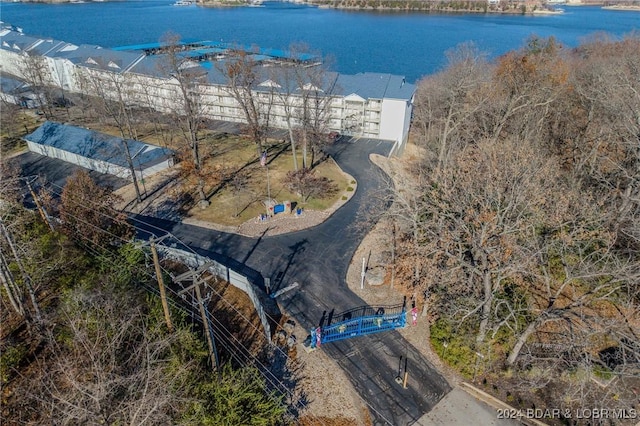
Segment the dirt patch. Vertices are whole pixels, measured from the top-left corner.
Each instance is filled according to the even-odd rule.
[[[292,328],[290,333],[296,336],[297,343],[289,353],[288,366],[291,371],[295,372],[298,380],[299,394],[302,402],[301,407],[300,425],[325,426],[354,425],[363,426],[371,424],[369,415],[366,405],[352,386],[347,376],[337,364],[323,351],[319,349],[308,351],[302,343],[309,333],[297,324]]]

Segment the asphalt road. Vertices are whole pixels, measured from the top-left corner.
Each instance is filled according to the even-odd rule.
[[[271,280],[272,293],[297,282],[298,287],[279,296],[278,301],[282,309],[307,329],[318,326],[328,312],[341,312],[367,304],[348,289],[345,279],[348,267],[356,248],[375,223],[365,212],[384,184],[383,173],[368,160],[371,153],[387,155],[392,147],[389,142],[362,139],[354,141],[341,141],[332,148],[332,155],[342,168],[357,180],[358,188],[351,200],[337,211],[325,222],[315,227],[290,234],[254,239],[149,217],[137,216],[133,218],[137,226],[148,229],[157,236],[170,232],[194,250],[217,259],[223,258],[249,275],[260,275]],[[414,423],[433,408],[452,388],[448,383],[420,353],[397,332],[390,331],[328,344],[322,347],[345,371],[360,394],[369,405],[376,425],[408,425]],[[400,363],[404,369],[405,358],[410,379],[406,389],[395,381]]]

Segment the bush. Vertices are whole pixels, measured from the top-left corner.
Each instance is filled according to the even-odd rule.
[[[17,369],[25,356],[27,352],[24,346],[20,345],[12,345],[2,349],[0,356],[0,384],[4,384],[8,382],[11,376],[12,370]]]
[[[439,319],[430,327],[430,340],[437,354],[446,362],[457,369],[464,377],[472,378],[476,364],[476,354],[464,340],[464,333],[454,333],[450,323],[444,319]]]
[[[303,202],[306,202],[309,198],[316,197],[322,197],[330,194],[336,191],[337,189],[334,183],[325,177],[316,176],[313,170],[305,169],[301,169],[301,170],[288,172],[285,181],[285,183],[290,190],[295,192],[301,197]]]
[[[350,186],[346,188],[346,191],[350,192],[354,191],[354,188]]]

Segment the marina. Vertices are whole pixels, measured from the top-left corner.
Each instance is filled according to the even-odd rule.
[[[462,14],[443,14],[412,12],[351,11],[316,7],[287,2],[266,1],[259,7],[237,7],[221,8],[174,6],[170,0],[147,0],[120,2],[90,2],[74,4],[1,3],[2,20],[21,28],[28,33],[76,43],[114,47],[145,43],[157,43],[169,30],[183,39],[205,40],[283,50],[289,50],[292,44],[305,44],[309,50],[327,58],[332,69],[340,73],[381,72],[405,75],[409,83],[441,69],[446,63],[445,52],[470,40],[478,50],[493,58],[523,46],[529,36],[552,37],[565,46],[574,47],[594,34],[605,32],[617,39],[639,28],[638,13],[633,11],[607,10],[597,6],[562,7],[565,12],[530,15]],[[180,19],[176,19],[177,8],[180,12]]]

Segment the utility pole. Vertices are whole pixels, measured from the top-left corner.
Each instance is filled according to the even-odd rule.
[[[175,278],[176,283],[188,280],[192,281],[191,285],[178,292],[179,297],[180,296],[194,288],[195,292],[204,330],[206,337],[213,369],[219,372],[219,362],[216,345],[215,344],[215,337],[210,327],[208,312],[204,304],[200,288],[200,284],[206,284],[206,279],[200,279],[201,274],[207,270],[213,263],[209,262],[201,266],[196,270],[191,270],[180,275]]]
[[[392,248],[391,246],[392,267],[390,283],[390,288],[393,289],[394,287],[396,267],[396,233],[395,218],[392,223]]]
[[[169,332],[173,332],[173,327],[171,319],[166,295],[166,291],[163,279],[162,271],[160,266],[157,252],[154,239],[150,236],[150,246],[153,258],[155,269],[157,279],[164,313],[165,318]]]
[[[200,288],[200,284],[205,282],[197,280],[195,283],[195,291],[197,298],[200,312],[206,336],[210,354],[212,364],[217,372],[219,371],[219,367],[217,354],[217,350],[215,346],[215,342],[211,331],[209,325],[209,320],[202,298]]]

